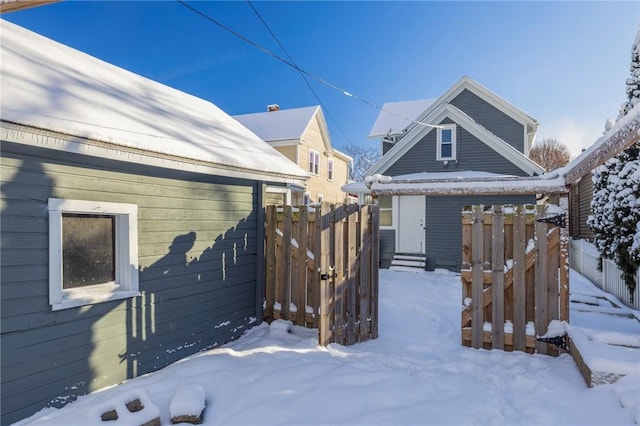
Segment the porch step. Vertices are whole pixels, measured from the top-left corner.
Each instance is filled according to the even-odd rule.
[[[424,270],[427,258],[423,255],[417,254],[402,254],[398,253],[400,254],[395,254],[390,267],[391,270],[409,271],[413,270],[414,271]]]

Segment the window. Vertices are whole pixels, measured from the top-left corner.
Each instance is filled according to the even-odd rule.
[[[305,192],[303,196],[303,205],[309,205],[311,202],[311,197],[309,192]]]
[[[387,226],[389,227],[393,225],[393,208],[392,210],[393,202],[392,204],[393,196],[380,196],[378,199],[379,210],[380,222],[380,226]]]
[[[438,161],[443,160],[456,160],[456,125],[444,125],[443,127],[437,129],[437,150],[436,155]]]
[[[137,205],[50,198],[48,203],[49,221],[49,300],[53,310],[57,310],[131,297],[139,295],[138,285],[137,232]]]
[[[332,159],[328,159],[328,180],[331,181],[333,180],[333,169],[334,163]]]
[[[318,175],[319,173],[319,160],[320,156],[318,152],[317,151],[309,150],[309,172],[314,173],[312,174]]]

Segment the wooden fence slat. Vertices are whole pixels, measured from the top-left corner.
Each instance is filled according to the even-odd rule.
[[[345,344],[345,337],[346,320],[345,316],[346,310],[346,279],[344,258],[345,244],[345,211],[343,205],[335,209],[334,226],[334,267],[336,275],[335,280],[335,317],[334,330],[336,343]]]
[[[559,319],[559,291],[558,287],[559,281],[559,245],[556,245],[552,248],[548,249],[547,254],[547,302],[548,320]],[[554,237],[559,239],[560,229],[559,227],[554,227],[551,232]],[[548,238],[552,238],[549,234],[548,234]]]
[[[322,230],[320,225],[321,221],[320,217],[322,210],[320,205],[315,210],[314,214],[309,215],[309,222],[308,229],[311,236],[310,241],[310,250],[313,254],[313,261],[308,272],[308,287],[307,291],[309,304],[313,309],[312,320],[311,327],[319,329],[320,285],[321,258],[320,254],[321,234]]]
[[[371,205],[370,209],[371,225],[370,223],[371,244],[370,277],[371,286],[370,289],[370,313],[371,323],[370,330],[372,339],[376,339],[378,336],[378,316],[379,312],[378,308],[379,292],[379,253],[380,241],[379,230],[380,220],[379,205]]]
[[[307,268],[307,243],[308,239],[307,232],[307,206],[300,206],[297,226],[298,230],[297,234],[298,252],[298,264],[296,269],[295,282],[292,283],[292,287],[296,289],[293,297],[293,301],[296,306],[297,310],[295,317],[297,325],[305,326],[306,318]]]
[[[473,348],[479,348],[483,347],[483,300],[483,259],[484,251],[483,244],[484,240],[483,233],[483,206],[477,204],[473,209],[472,240],[472,277],[473,282],[472,287],[472,330],[471,343]]]
[[[345,234],[346,240],[346,249],[347,251],[345,260],[347,277],[347,288],[346,321],[347,319],[346,341],[347,345],[353,345],[356,341],[356,325],[357,287],[357,264],[356,249],[357,239],[356,241],[357,231],[356,225],[357,219],[357,205],[348,205],[346,225],[347,229]]]
[[[467,206],[463,209],[462,218],[462,259],[461,272],[463,273],[467,270],[471,269],[472,262],[471,255],[472,229],[471,206]],[[467,304],[467,300],[472,298],[471,289],[471,283],[469,280],[465,280],[461,273],[462,286],[461,297],[461,306],[465,307],[461,313],[461,323],[463,328],[467,326],[467,323],[472,320],[469,314],[469,310]],[[461,345],[467,345],[467,342],[461,332]]]
[[[265,238],[266,242],[265,253],[265,309],[264,316],[267,321],[273,321],[274,317],[274,304],[276,300],[276,206],[267,206],[266,211],[266,227]]]
[[[569,322],[569,315],[570,311],[569,306],[570,285],[569,276],[570,267],[569,262],[569,232],[568,227],[560,228],[560,241],[559,254],[560,258],[559,263],[560,287],[559,291],[560,307],[559,319],[565,321]],[[559,206],[562,213],[566,218],[568,212],[568,197],[565,195],[561,195],[559,201]]]
[[[514,211],[513,224],[513,310],[513,350],[526,351],[526,299],[525,266],[525,251],[526,247],[525,232],[525,214],[523,206],[516,206]]]
[[[288,320],[290,319],[291,287],[291,272],[292,256],[291,251],[292,229],[292,206],[284,206],[283,213],[283,245],[283,264],[281,281],[279,284],[282,290],[280,294],[281,314],[281,318]]]
[[[504,349],[504,327],[505,323],[504,316],[504,296],[505,292],[504,279],[504,230],[502,206],[494,206],[492,217],[492,271],[493,275],[492,286],[492,348],[499,349]]]
[[[370,335],[370,311],[369,306],[370,300],[369,295],[370,293],[369,288],[371,283],[370,276],[371,245],[370,222],[370,205],[362,205],[360,211],[360,240],[359,244],[360,248],[359,267],[359,282],[358,287],[360,307],[359,308],[359,341],[362,342],[368,340]]]
[[[333,210],[329,208],[328,204],[323,203],[320,208],[317,214],[316,225],[319,229],[320,236],[319,247],[319,251],[315,253],[319,260],[321,273],[327,275],[331,274],[330,252],[331,240],[331,229],[330,222],[332,222]],[[331,318],[332,314],[333,298],[331,292],[331,288],[333,280],[328,275],[326,279],[320,280],[319,331],[319,344],[325,346],[333,341],[332,326]]]
[[[548,259],[546,250],[547,244],[547,231],[548,227],[546,223],[537,222],[535,226],[536,246],[535,284],[535,334],[540,336],[546,333],[548,324],[547,299],[547,285],[546,281],[547,277]],[[538,353],[547,354],[547,343],[536,341],[536,350]],[[545,206],[538,206],[537,213],[537,218],[542,218],[546,217]]]

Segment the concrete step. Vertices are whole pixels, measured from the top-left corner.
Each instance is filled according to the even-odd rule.
[[[423,268],[425,264],[425,260],[401,260],[393,259],[391,265],[394,266],[406,266],[421,267]]]
[[[421,261],[426,262],[426,257],[422,255],[407,255],[397,254],[395,255],[394,256],[394,260],[417,260]]]

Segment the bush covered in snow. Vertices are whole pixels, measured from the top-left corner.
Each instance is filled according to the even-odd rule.
[[[627,100],[622,104],[618,118],[618,119],[626,115],[640,100],[640,30],[639,30],[633,43],[631,53],[630,76],[626,81],[626,88]]]
[[[623,273],[623,277],[632,295],[635,288],[635,275],[640,263],[640,142],[630,148],[593,171],[594,194],[591,204],[593,214],[588,218],[588,224],[595,234],[595,244],[603,257],[614,260]]]
[[[595,244],[603,257],[614,260],[623,273],[623,277],[631,295],[631,302],[636,285],[635,276],[640,264],[640,142],[632,146],[593,171],[594,194],[591,203],[592,213],[587,222],[595,235]],[[626,81],[627,101],[622,105],[618,121],[632,110],[634,106],[640,102],[640,31],[639,29],[632,47],[630,71],[631,75]]]

